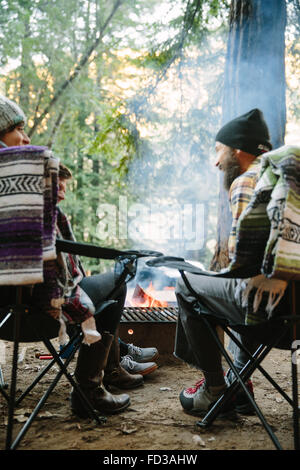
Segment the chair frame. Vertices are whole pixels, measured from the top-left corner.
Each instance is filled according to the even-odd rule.
[[[0,390],[8,403],[8,419],[6,437],[6,450],[15,450],[25,435],[62,376],[64,375],[80,396],[90,416],[99,425],[106,421],[106,418],[100,416],[96,413],[88,399],[67,369],[68,366],[81,344],[83,337],[82,333],[79,329],[66,345],[57,353],[51,341],[45,335],[41,334],[39,336],[53,357],[51,361],[38,375],[34,380],[21,395],[17,400],[16,397],[17,372],[18,366],[18,354],[20,339],[20,329],[22,310],[22,286],[17,286],[16,291],[16,306],[12,314],[14,318],[13,344],[13,350],[10,389],[8,395],[0,386]],[[42,378],[55,364],[59,366],[59,371],[23,426],[16,437],[13,442],[13,422],[15,409]],[[69,356],[63,361],[61,357],[68,347],[74,346],[73,350]],[[4,320],[9,319],[7,315]]]
[[[13,331],[13,352],[10,387],[9,394],[3,390],[8,387],[4,382],[1,369],[0,380],[0,392],[8,402],[8,420],[6,436],[6,450],[15,450],[20,443],[49,396],[62,376],[63,374],[79,395],[90,417],[99,425],[106,423],[106,418],[97,414],[84,393],[68,371],[67,367],[73,358],[83,339],[83,334],[79,326],[75,335],[61,351],[57,353],[51,341],[44,335],[40,334],[41,339],[52,356],[52,360],[40,373],[18,399],[16,399],[16,391],[18,360],[18,354],[20,339],[20,327],[22,311],[22,286],[16,286],[16,296],[15,309],[7,314],[0,324],[0,329],[12,314],[14,318]],[[74,254],[81,254],[85,256],[103,259],[109,259],[113,260],[125,258],[125,263],[121,272],[112,291],[108,294],[107,299],[113,299],[115,293],[122,284],[127,282],[135,276],[135,264],[138,257],[157,256],[156,252],[139,251],[120,252],[122,251],[80,243],[67,240],[56,239],[56,250]],[[50,369],[54,364],[58,365],[59,371],[49,387],[13,441],[13,423],[15,407],[19,404]],[[63,361],[62,357],[64,353],[70,346],[74,346],[71,354]]]
[[[245,384],[255,369],[258,369],[270,383],[283,397],[292,407],[293,411],[293,427],[294,449],[300,451],[299,422],[300,414],[298,392],[298,379],[297,375],[298,371],[297,362],[293,359],[297,350],[296,329],[297,322],[300,322],[300,315],[296,315],[296,305],[295,282],[291,280],[290,293],[290,297],[291,315],[277,317],[279,321],[284,322],[284,327],[280,336],[276,335],[266,344],[261,344],[252,355],[240,342],[230,330],[230,326],[220,324],[221,327],[237,346],[247,354],[248,361],[240,372],[237,371],[231,358],[227,352],[218,335],[207,316],[203,315],[201,318],[214,338],[217,346],[219,350],[235,376],[234,380],[219,399],[200,421],[195,424],[200,428],[205,429],[211,426],[214,421],[220,414],[228,402],[233,398],[235,393],[240,386],[244,391],[255,411],[269,437],[277,450],[282,450],[282,446],[262,412],[250,393]],[[291,362],[292,390],[292,398],[290,398],[261,365],[262,361],[279,342],[290,329],[292,325]],[[183,271],[180,271],[182,277],[189,290],[191,287]],[[192,290],[193,294],[197,296],[196,291]]]

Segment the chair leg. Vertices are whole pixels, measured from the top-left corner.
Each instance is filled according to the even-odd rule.
[[[29,386],[20,396],[16,401],[16,405],[19,405],[35,386],[42,378],[53,366],[56,362],[55,359],[52,359],[47,366],[43,368],[41,372],[37,376],[35,379]],[[60,357],[68,347],[76,342],[80,336],[81,332],[78,332],[60,352],[59,355]],[[71,358],[72,359],[73,358],[80,344],[79,343],[77,348],[76,345]]]
[[[98,423],[96,424],[102,424],[106,422],[106,418],[98,415],[85,395],[82,391],[80,387],[76,382],[68,371],[65,365],[68,360],[64,364],[53,346],[50,341],[46,338],[42,339],[50,352],[63,373],[71,385],[76,391],[80,397],[90,416],[92,418]]]
[[[291,348],[292,356],[291,364],[292,372],[292,384],[293,406],[293,419],[294,441],[294,450],[300,450],[299,422],[300,415],[299,410],[298,386],[298,376],[297,357],[298,341],[294,341]]]
[[[274,380],[268,373],[265,369],[258,364],[255,363],[255,368],[261,372],[264,376],[283,397],[292,407],[293,405],[293,401],[284,391]],[[225,328],[225,331],[230,338],[237,344],[237,346],[247,354],[249,361],[254,363],[253,358],[251,354],[230,331],[228,328]],[[276,347],[276,343],[281,339],[277,337],[274,342],[266,348],[265,357],[270,351],[274,347]],[[251,376],[252,372],[250,372],[246,378],[246,380]],[[282,335],[284,335],[286,330],[283,330]],[[262,359],[259,361],[262,362]]]
[[[38,403],[23,427],[16,438],[11,447],[12,450],[15,450],[29,429],[32,423],[44,405],[46,401],[63,375],[65,375],[68,380],[71,384],[76,390],[81,397],[91,417],[99,424],[103,424],[107,419],[97,415],[92,406],[87,399],[68,371],[67,368],[69,364],[73,358],[76,352],[80,345],[80,343],[76,344],[73,353],[63,362],[50,341],[44,337],[44,343],[53,356],[53,359],[60,369],[58,373],[45,393]]]
[[[13,356],[11,377],[11,381],[9,398],[8,407],[8,420],[6,438],[6,450],[10,450],[11,446],[13,430],[13,424],[15,404],[16,387],[17,379],[18,355],[19,346],[20,328],[20,312],[15,308],[14,315],[14,341]],[[17,287],[17,304],[21,303],[21,291],[20,287]]]
[[[25,424],[22,428],[12,444],[10,449],[15,450],[29,429],[35,418],[42,408],[48,398],[54,389],[63,374],[63,370],[60,370],[51,384],[32,412]],[[69,357],[65,364],[65,367],[67,367],[69,363],[72,359],[72,357]]]
[[[294,281],[292,281],[290,291],[290,303],[292,316],[295,321],[293,325],[292,334],[293,341],[291,347],[291,361],[292,385],[293,407],[293,420],[294,442],[294,449],[299,451],[300,447],[299,426],[299,409],[298,386],[298,377],[297,354],[297,350],[299,345],[299,341],[297,339],[297,315],[296,286]]]
[[[246,364],[240,375],[230,357],[219,339],[218,335],[208,321],[204,320],[206,324],[215,339],[219,349],[235,376],[237,381],[236,386],[239,383],[252,405],[264,428],[275,446],[277,450],[283,450],[278,440],[263,415],[260,409],[248,391],[244,383],[245,378],[251,374],[256,365],[253,366],[250,361]],[[232,385],[223,395],[210,410],[201,421],[195,423],[200,427],[208,427],[215,419],[223,407],[233,395],[236,388]],[[265,353],[260,346],[257,351],[257,355],[261,355],[258,360],[262,360],[269,351]],[[254,353],[253,358],[256,359]],[[250,372],[246,370],[249,368]]]

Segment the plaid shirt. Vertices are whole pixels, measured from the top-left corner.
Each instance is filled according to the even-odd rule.
[[[68,272],[68,277],[71,281],[72,284],[70,293],[65,298],[65,302],[62,306],[63,312],[69,322],[81,323],[89,317],[93,316],[86,304],[82,302],[82,296],[83,292],[79,284],[85,274],[79,258],[77,256],[70,254],[65,254],[65,260]],[[75,238],[70,224],[64,213],[58,207],[57,222],[57,234],[63,239],[75,241]]]
[[[229,199],[232,216],[232,224],[228,244],[229,258],[232,259],[234,254],[236,241],[236,232],[238,219],[250,201],[259,176],[261,165],[261,156],[256,158],[248,168],[247,171],[234,180],[229,191]]]

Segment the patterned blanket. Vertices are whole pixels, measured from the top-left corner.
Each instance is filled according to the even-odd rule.
[[[291,279],[300,280],[300,147],[292,146],[283,146],[264,155],[262,161],[260,176],[250,203],[240,217],[237,228],[237,238],[235,254],[229,269],[249,264],[250,259],[252,264],[261,263],[262,268],[261,272],[268,278]]]
[[[53,157],[51,153],[46,147],[25,146],[0,149],[0,285],[19,285],[41,283],[44,279],[44,262],[56,259],[55,242],[55,230],[58,170],[59,161]]]
[[[237,239],[234,257],[228,270],[258,263],[261,267],[261,274],[244,282],[243,293],[243,306],[245,310],[245,324],[256,324],[270,317],[283,296],[289,280],[300,280],[300,147],[292,146],[285,146],[263,155],[260,176],[250,203],[240,217],[237,228]]]

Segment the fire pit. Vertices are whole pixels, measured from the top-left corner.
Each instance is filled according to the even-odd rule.
[[[177,315],[178,310],[177,307],[133,307],[124,307],[120,325],[120,336],[125,342],[134,344],[141,347],[156,347],[160,354],[172,354],[174,350],[175,333],[176,329]]]

